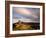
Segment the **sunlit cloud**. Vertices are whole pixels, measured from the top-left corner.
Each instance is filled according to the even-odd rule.
[[[40,14],[39,9],[31,8],[26,9],[28,8],[21,8],[17,7],[16,9],[14,6],[13,11],[13,15],[14,19],[13,17],[13,23],[15,23],[19,21],[20,20],[24,22],[40,22],[40,17],[38,16],[39,12]],[[36,15],[36,13],[37,13],[37,14]]]
[[[32,15],[34,18],[38,18],[38,16],[34,14],[31,10],[29,11],[28,9],[22,8],[17,8],[15,9],[16,13],[18,13],[22,15],[28,16]]]

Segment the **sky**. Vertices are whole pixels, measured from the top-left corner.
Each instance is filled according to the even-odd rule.
[[[31,19],[33,21],[41,21],[39,20],[40,18],[40,8],[30,8],[18,7],[13,7],[12,12],[12,16],[13,14],[12,18],[13,20],[16,19],[16,18],[19,19],[23,18],[24,20],[24,18],[27,19]],[[13,21],[13,22],[14,22],[15,21]]]

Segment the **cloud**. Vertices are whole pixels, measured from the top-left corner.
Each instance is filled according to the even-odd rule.
[[[30,15],[34,17],[34,18],[38,18],[38,16],[33,13],[33,11],[23,8],[17,8],[15,9],[16,13],[27,16],[31,16]]]

